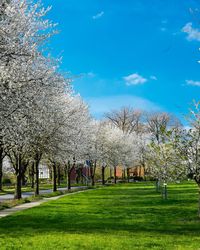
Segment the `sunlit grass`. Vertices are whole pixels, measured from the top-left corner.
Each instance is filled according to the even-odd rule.
[[[169,190],[169,200],[163,201],[160,194],[156,193],[153,184],[143,183],[134,183],[132,184],[121,184],[96,190],[92,190],[70,196],[65,197],[55,201],[43,204],[39,206],[0,220],[0,249],[90,249],[148,249],[186,249],[200,249],[200,222],[197,218],[197,189],[195,184],[187,183],[182,184],[170,185]]]

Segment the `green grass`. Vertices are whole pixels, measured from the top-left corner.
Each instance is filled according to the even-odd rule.
[[[171,185],[169,189],[169,200],[165,201],[162,200],[160,194],[155,193],[153,184],[136,183],[134,184],[121,184],[116,186],[112,186],[64,197],[58,200],[42,204],[41,206],[17,213],[9,217],[0,219],[0,249],[49,249],[68,249],[91,250],[95,249],[116,250],[120,249],[125,250],[139,249],[144,250],[155,249],[159,250],[182,249],[188,250],[193,249],[197,250],[200,249],[200,220],[197,219],[197,189],[195,184],[188,183]]]
[[[76,189],[66,190],[53,192],[45,194],[42,194],[35,196],[34,195],[26,198],[23,198],[19,200],[14,199],[10,200],[8,200],[1,202],[0,200],[0,211],[5,209],[14,207],[21,204],[28,203],[40,200],[44,198],[49,198],[62,195],[64,194],[77,192],[82,190],[82,188],[78,188]],[[93,187],[85,187],[85,189],[90,189]]]

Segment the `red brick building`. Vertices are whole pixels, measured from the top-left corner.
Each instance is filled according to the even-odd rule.
[[[129,176],[132,177],[144,177],[145,171],[144,172],[144,167],[138,165],[138,166],[133,167],[129,168]],[[123,178],[125,174],[126,177],[127,175],[127,171],[125,170],[124,172],[124,169],[120,166],[118,166],[116,170],[116,176],[119,178]]]

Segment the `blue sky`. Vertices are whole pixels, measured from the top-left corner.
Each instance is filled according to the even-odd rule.
[[[59,24],[58,27],[61,32],[52,39],[49,46],[54,56],[63,55],[62,71],[70,72],[74,79],[73,85],[76,92],[80,94],[90,105],[92,114],[98,118],[111,109],[117,109],[123,106],[131,106],[137,109],[166,111],[181,115],[186,113],[193,99],[199,100],[200,86],[200,51],[200,2],[196,0],[111,0],[43,0],[45,6],[51,5],[52,9],[47,17]]]

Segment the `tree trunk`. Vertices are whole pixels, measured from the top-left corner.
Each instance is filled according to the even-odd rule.
[[[167,192],[167,185],[165,182],[163,185],[163,195],[162,195],[164,200],[167,200],[168,195]]]
[[[19,172],[16,177],[18,177],[16,179],[16,183],[15,194],[14,198],[19,200],[20,199],[22,198],[21,187],[21,176],[20,172]]]
[[[126,172],[124,167],[123,172],[123,179],[125,182],[126,178]]]
[[[26,178],[25,173],[26,172],[22,171],[22,186],[25,186],[26,184]]]
[[[90,173],[91,181],[91,185],[94,186],[95,185],[94,178],[93,167],[91,163],[90,168]]]
[[[71,190],[71,171],[69,169],[67,173],[68,183],[68,190]]]
[[[115,165],[114,167],[114,183],[116,184],[117,183],[117,179],[116,172],[117,170]]]
[[[3,187],[2,181],[3,177],[3,148],[0,148],[0,191],[2,191]]]
[[[95,185],[94,175],[92,178],[92,186],[96,186]]]
[[[105,167],[102,166],[102,185],[105,185]]]
[[[35,156],[35,196],[39,195],[39,166],[42,155],[42,153],[38,152],[37,152]]]
[[[19,200],[20,199],[22,198],[21,186],[22,180],[22,171],[21,160],[21,156],[22,155],[18,154],[16,165],[16,180],[15,193],[14,198]]]
[[[68,190],[71,190],[71,172],[73,168],[71,168],[71,164],[70,161],[68,161],[67,166],[66,170],[67,168],[67,182]]]
[[[129,168],[127,168],[127,178],[128,184],[130,181],[130,175]]]
[[[64,170],[64,180],[68,179],[67,178],[67,167],[65,165]]]
[[[37,159],[35,162],[35,196],[39,195],[39,162]]]
[[[52,168],[49,168],[49,178],[52,182],[53,178]]]
[[[59,187],[61,184],[61,172],[60,165],[57,166],[57,171],[58,175],[57,176],[57,181]]]
[[[23,160],[21,164],[22,166],[22,186],[25,186],[27,183],[27,178],[25,174],[29,165],[29,160]]]
[[[158,180],[156,180],[156,192],[159,192],[160,190],[160,181]]]
[[[31,188],[34,188],[34,183],[35,179],[34,181],[35,172],[34,163],[33,161],[31,168]]]
[[[92,182],[92,186],[95,186],[95,174],[97,162],[95,159],[93,167],[91,163],[91,170],[92,170],[91,174]]]
[[[83,186],[84,182],[83,171],[83,167],[81,167],[81,179],[80,177],[81,180],[80,181]]]
[[[80,178],[80,168],[76,169],[76,184],[79,184]]]
[[[56,168],[56,164],[54,161],[53,166],[53,192],[56,192],[57,190],[57,173]]]

